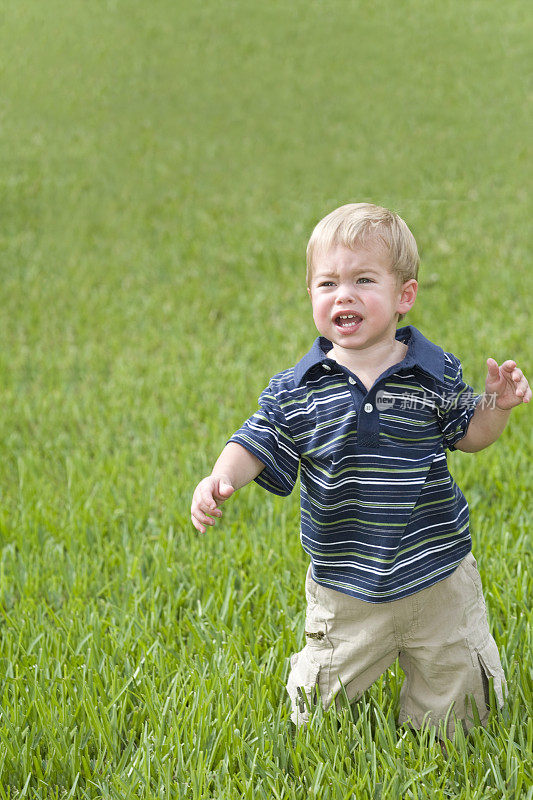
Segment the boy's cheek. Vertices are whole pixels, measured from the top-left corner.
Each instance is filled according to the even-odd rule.
[[[313,303],[312,308],[312,315],[316,326],[319,327],[322,322],[323,324],[323,319],[324,315],[321,311],[320,307]]]

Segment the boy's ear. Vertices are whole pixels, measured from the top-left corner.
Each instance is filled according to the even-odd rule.
[[[406,314],[411,309],[415,302],[418,288],[418,284],[415,279],[411,279],[404,283],[401,288],[401,293],[397,310],[399,314]]]
[[[311,299],[311,291],[309,287],[307,287],[307,292],[310,299]]]

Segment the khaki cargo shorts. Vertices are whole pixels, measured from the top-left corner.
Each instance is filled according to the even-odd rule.
[[[319,696],[326,710],[334,699],[339,708],[344,688],[349,701],[358,699],[397,658],[405,676],[400,695],[401,707],[398,724],[408,723],[418,729],[427,724],[436,725],[447,719],[446,734],[451,737],[455,728],[454,717],[461,719],[467,731],[476,722],[473,700],[481,723],[485,724],[488,718],[491,678],[497,705],[503,706],[506,684],[496,644],[489,630],[481,582],[475,559],[470,552],[451,575],[430,587],[399,600],[377,604],[368,603],[318,584],[312,579],[310,566],[306,578],[306,646],[292,657],[287,687],[292,706],[291,718],[296,725],[307,724],[312,706]]]

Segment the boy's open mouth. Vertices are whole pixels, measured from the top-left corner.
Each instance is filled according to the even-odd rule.
[[[351,333],[357,329],[362,321],[362,318],[359,314],[350,312],[341,313],[334,316],[333,321],[337,329],[341,330],[345,333]]]

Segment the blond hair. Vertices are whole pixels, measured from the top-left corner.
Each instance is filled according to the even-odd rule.
[[[411,231],[401,217],[385,208],[368,203],[357,203],[344,205],[334,210],[320,221],[313,230],[307,246],[307,267],[306,280],[309,288],[316,256],[325,253],[333,247],[340,245],[353,249],[359,246],[368,247],[374,244],[386,248],[391,258],[391,271],[396,274],[399,285],[411,279],[417,279],[419,265],[420,261],[416,241]]]

